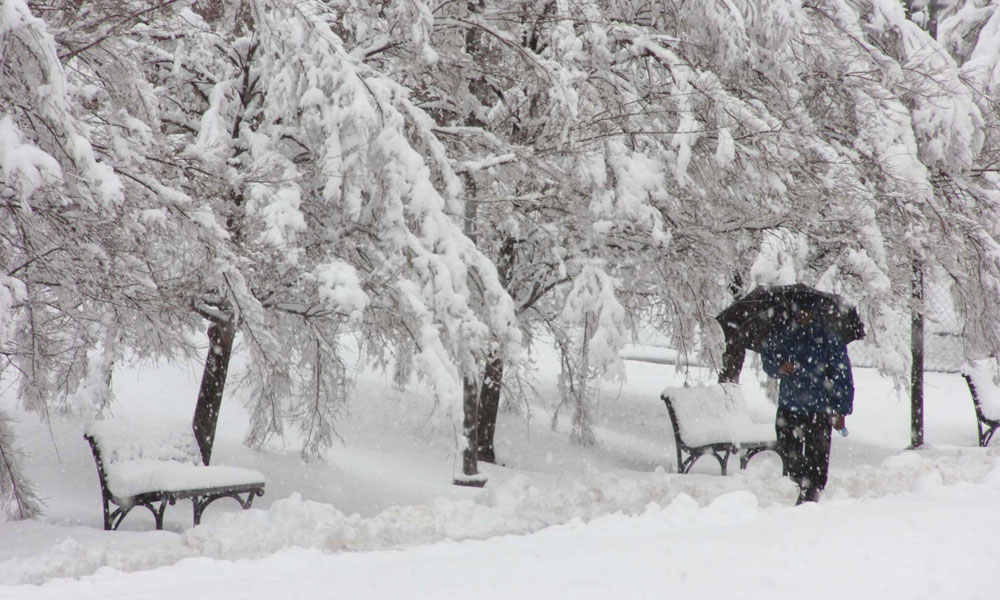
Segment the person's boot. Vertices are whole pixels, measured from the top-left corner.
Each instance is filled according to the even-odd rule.
[[[818,502],[820,497],[820,490],[814,487],[805,487],[800,490],[799,496],[796,502],[796,506],[800,505],[807,502]]]

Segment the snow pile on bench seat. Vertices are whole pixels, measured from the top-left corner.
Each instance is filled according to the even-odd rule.
[[[1000,366],[997,359],[987,358],[963,365],[962,373],[969,376],[975,388],[982,413],[985,418],[993,421],[1000,420]]]
[[[677,418],[682,440],[689,446],[698,447],[716,443],[729,442],[735,445],[777,441],[773,422],[761,423],[752,420],[739,384],[716,384],[707,386],[687,387],[670,387],[663,390],[660,397],[669,398]]]
[[[157,460],[141,459],[130,461],[119,462],[106,468],[106,474],[108,489],[115,497],[123,498],[154,491],[177,492],[222,487],[264,484],[264,476],[260,473],[246,468],[219,466],[201,466],[167,460],[163,461]]]
[[[94,438],[100,450],[108,489],[115,497],[124,498],[155,491],[175,492],[188,490],[245,485],[263,484],[265,480],[261,473],[245,468],[202,465],[200,452],[189,424],[172,425],[113,421],[99,421],[86,424],[84,428],[86,434]]]

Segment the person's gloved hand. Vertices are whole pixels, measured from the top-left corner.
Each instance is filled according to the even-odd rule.
[[[845,419],[844,415],[837,414],[832,416],[831,423],[834,429],[841,433],[841,435],[846,435],[846,430]]]
[[[795,369],[794,364],[788,361],[784,361],[786,362],[782,362],[779,368],[779,373],[782,375],[788,375],[793,373]]]

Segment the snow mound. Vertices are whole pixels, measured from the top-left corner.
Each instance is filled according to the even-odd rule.
[[[39,584],[54,578],[76,578],[93,574],[102,569],[112,569],[125,572],[141,571],[176,563],[180,560],[197,555],[192,550],[176,543],[177,535],[161,531],[148,534],[156,541],[138,546],[131,544],[122,544],[120,539],[107,536],[98,543],[84,543],[75,539],[68,539],[55,545],[41,556],[28,559],[12,559],[0,564],[0,584]]]
[[[261,557],[299,546],[327,553],[395,549],[449,540],[485,539],[504,535],[532,533],[555,526],[566,527],[587,523],[618,522],[630,515],[656,515],[656,525],[668,533],[700,527],[715,527],[759,520],[765,511],[790,509],[796,486],[780,475],[780,465],[763,463],[761,467],[729,476],[668,474],[660,470],[644,478],[625,478],[610,473],[592,474],[586,481],[561,490],[536,486],[527,475],[518,474],[469,500],[440,499],[428,505],[393,506],[370,518],[346,514],[331,504],[304,500],[298,493],[274,502],[268,510],[253,509],[224,514],[217,520],[177,533],[164,532],[99,532],[99,537],[87,540],[67,540],[34,557],[12,559],[0,564],[0,583],[39,583],[58,577],[80,577],[108,568],[124,571],[148,570],[194,556],[231,559]],[[928,457],[915,450],[890,457],[877,466],[864,465],[845,473],[833,472],[823,502],[836,502],[845,498],[871,498],[933,491],[979,497],[1000,486],[1000,456],[997,449],[964,449],[955,455]]]
[[[897,494],[928,491],[932,488],[966,482],[983,482],[995,460],[996,450],[969,448],[960,450],[956,454],[931,458],[924,455],[922,450],[910,450],[887,458],[878,466],[862,465],[847,472],[831,471],[826,496],[844,495],[858,498],[869,498]]]
[[[217,557],[260,556],[293,546],[317,548],[332,552],[383,549],[422,544],[443,540],[484,539],[500,535],[527,533],[574,519],[586,521],[617,512],[640,514],[651,503],[669,499],[669,477],[661,471],[651,479],[620,479],[611,474],[603,474],[587,484],[578,484],[567,490],[544,490],[534,486],[527,476],[518,475],[492,489],[485,489],[476,501],[439,499],[431,505],[391,507],[370,518],[345,514],[332,505],[303,500],[299,494],[274,502],[268,511],[252,510],[226,514],[218,521],[188,530],[182,535],[182,543],[197,554]]]
[[[995,460],[992,470],[982,479],[982,483],[983,483],[995,489],[1000,490],[1000,458]]]

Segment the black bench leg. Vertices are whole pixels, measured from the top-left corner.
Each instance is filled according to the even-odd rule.
[[[727,466],[729,457],[731,453],[731,450],[726,450],[721,456],[717,451],[713,451],[712,454],[716,458],[720,465],[722,477],[727,475]]]
[[[109,514],[108,529],[113,530],[117,530],[124,518],[133,507],[123,508],[119,507]]]
[[[124,507],[120,506],[111,511],[109,508],[109,501],[105,499],[104,508],[104,530],[117,530],[124,519],[131,510],[137,506],[141,506],[146,508],[153,514],[156,530],[162,530],[165,510],[169,499],[165,498],[160,502],[158,506],[153,502],[145,502]]]
[[[771,448],[761,447],[750,447],[752,448],[740,450],[739,456],[740,460],[740,469],[744,471],[747,467],[751,458],[755,455]]]
[[[693,466],[693,465],[702,454],[690,453],[684,460],[679,462],[679,467],[678,472],[682,474],[688,473]]]
[[[109,500],[106,496],[102,496],[103,502],[103,508],[104,530],[112,530],[112,516],[109,507]]]
[[[193,521],[196,526],[200,524],[201,517],[208,504],[218,499],[226,497],[230,497],[236,500],[244,510],[249,509],[255,496],[263,496],[263,489],[257,489],[246,492],[246,499],[241,498],[239,492],[214,494],[199,497],[199,496],[192,497],[193,507]]]
[[[746,469],[751,458],[759,453],[770,450],[777,454],[782,463],[782,475],[787,477],[787,467],[785,463],[784,457],[776,447],[770,446],[766,447],[755,447],[740,453],[740,469]]]
[[[166,506],[168,501],[165,499],[161,501],[158,509],[155,514],[156,522],[156,530],[163,530],[163,519]]]
[[[729,457],[732,453],[732,449],[727,449],[721,455],[719,450],[711,449],[704,449],[701,451],[690,452],[686,459],[681,461],[679,455],[679,473],[684,474],[689,473],[696,461],[704,455],[710,455],[714,457],[720,465],[721,471],[721,475],[725,476],[727,473],[727,465]]]
[[[245,510],[251,508],[254,497],[263,496],[264,492],[263,489],[256,489],[248,492],[247,497],[245,501],[241,501],[242,508]],[[237,497],[238,501],[240,499]]]
[[[997,425],[991,425],[984,433],[980,424],[980,447],[987,447],[991,440],[998,427]]]
[[[201,516],[207,502],[203,504],[200,501],[199,497],[195,496],[196,497],[192,497],[193,511],[193,524],[196,526],[200,524]]]
[[[165,510],[169,499],[164,498],[156,507],[153,503],[141,504],[150,510],[154,517],[156,530],[163,530],[163,522]]]

